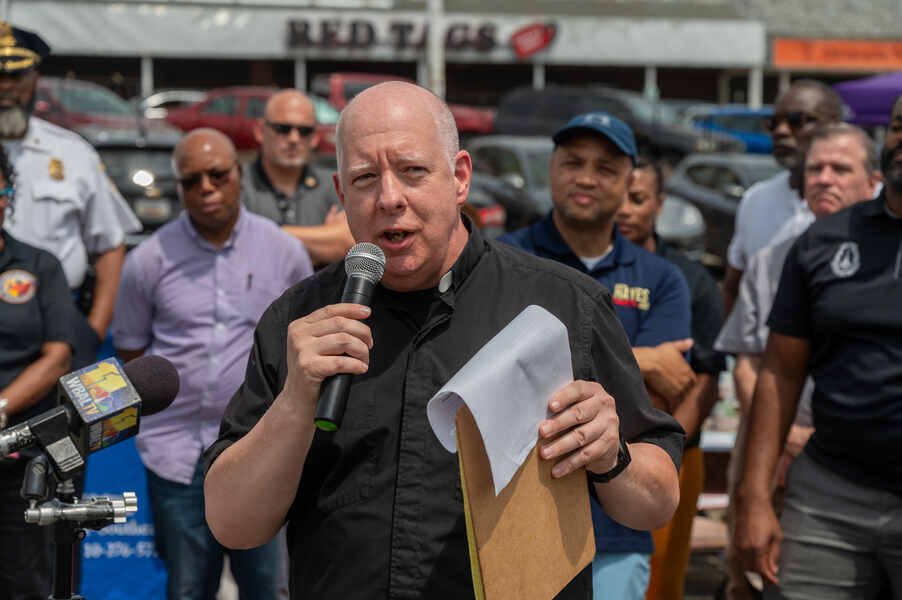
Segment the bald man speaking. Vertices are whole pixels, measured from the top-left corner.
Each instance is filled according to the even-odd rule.
[[[292,88],[277,92],[269,99],[264,109],[264,115],[255,125],[254,136],[261,149],[257,160],[245,169],[241,181],[242,201],[249,210],[273,220],[289,234],[304,243],[315,265],[320,266],[342,259],[353,242],[328,172],[310,163],[311,153],[319,142],[315,108],[310,99],[302,93]]]
[[[456,457],[444,450],[427,424],[425,404],[463,364],[528,305],[541,305],[568,326],[575,379],[548,399],[550,418],[540,424],[540,457],[551,462],[553,477],[583,477],[612,517],[634,528],[653,529],[669,521],[678,501],[677,463],[681,452],[682,431],[670,416],[652,408],[630,348],[604,287],[571,269],[487,240],[459,212],[468,195],[472,166],[469,154],[459,149],[455,123],[446,105],[427,90],[400,81],[371,87],[355,97],[342,114],[337,131],[338,173],[333,179],[355,240],[377,244],[387,257],[384,276],[373,292],[372,307],[338,303],[347,277],[340,263],[327,267],[274,302],[258,324],[246,378],[225,412],[218,440],[206,451],[206,518],[217,540],[229,548],[247,548],[266,543],[288,521],[291,598],[392,598],[459,599],[473,595]],[[337,373],[354,374],[341,429],[333,434],[315,431],[314,418],[322,380]],[[586,568],[557,597],[591,599],[591,571]]]

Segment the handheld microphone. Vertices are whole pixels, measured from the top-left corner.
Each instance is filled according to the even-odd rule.
[[[157,413],[170,405],[179,391],[178,373],[172,363],[162,357],[150,355],[132,360],[123,367],[116,358],[108,358],[63,376],[59,379],[60,405],[9,429],[0,431],[0,457],[37,444],[47,454],[61,479],[67,479],[84,466],[87,455],[136,435],[138,431],[139,416]]]
[[[345,269],[348,276],[341,299],[341,303],[353,303],[369,306],[375,286],[381,279],[384,271],[386,259],[381,248],[374,244],[366,242],[361,242],[352,247],[348,252],[345,259]],[[345,373],[340,373],[326,379],[323,384],[314,420],[315,425],[322,431],[336,431],[340,426],[346,407],[352,375]]]

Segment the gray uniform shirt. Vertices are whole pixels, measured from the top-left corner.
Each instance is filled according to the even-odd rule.
[[[333,206],[341,207],[332,182],[331,174],[326,170],[309,164],[305,166],[298,188],[292,196],[288,196],[273,187],[262,167],[259,157],[254,163],[245,166],[242,176],[242,200],[249,211],[268,218],[280,225],[289,225],[310,226],[323,224],[329,209]]]

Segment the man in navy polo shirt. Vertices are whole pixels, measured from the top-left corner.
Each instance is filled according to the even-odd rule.
[[[611,291],[614,307],[633,349],[653,401],[660,408],[670,410],[693,382],[693,374],[684,356],[690,346],[690,294],[684,277],[673,264],[633,244],[621,236],[615,226],[615,216],[626,196],[637,156],[636,143],[631,129],[619,119],[601,111],[577,116],[554,135],[555,149],[549,166],[553,209],[546,217],[529,227],[506,235],[500,239],[538,256],[552,259],[577,269],[596,279]],[[650,533],[626,528],[609,518],[593,497],[592,510],[598,554],[593,564],[593,582],[596,597],[632,599],[644,598],[649,576],[649,558],[653,548]]]

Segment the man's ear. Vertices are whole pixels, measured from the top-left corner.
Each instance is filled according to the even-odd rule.
[[[456,187],[457,205],[463,205],[468,196],[472,174],[472,160],[468,152],[464,150],[460,150],[455,156],[453,164]]]
[[[262,145],[263,141],[263,133],[264,121],[262,118],[257,120],[254,124],[253,131],[253,136],[255,140],[258,145]]]
[[[345,198],[342,189],[338,173],[333,173],[332,175],[333,185],[336,191],[336,193],[341,204],[343,209],[345,209]]]

